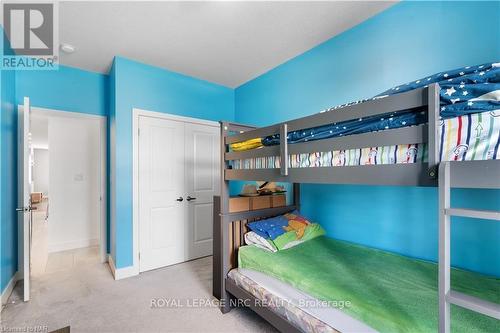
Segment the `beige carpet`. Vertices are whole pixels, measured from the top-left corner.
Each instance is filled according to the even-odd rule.
[[[33,223],[32,224],[32,241],[31,248],[32,252],[31,259],[31,272],[33,277],[44,275],[48,259],[48,230],[49,224],[46,219],[47,218],[48,198],[44,198],[42,202],[33,205],[35,209],[32,212]]]
[[[211,299],[212,259],[209,257],[149,272],[125,280],[114,281],[106,264],[84,261],[68,270],[51,272],[32,280],[32,301],[24,304],[19,297],[19,283],[1,315],[1,327],[47,326],[48,331],[70,326],[72,332],[276,332],[273,328],[250,310],[246,309],[233,309],[230,313],[222,315],[217,307],[186,307],[187,302],[193,303],[192,300],[200,300]],[[177,304],[184,304],[181,308],[164,307],[160,308],[151,308],[151,301],[156,298],[175,299]]]

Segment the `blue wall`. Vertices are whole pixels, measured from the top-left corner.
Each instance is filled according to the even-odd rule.
[[[51,70],[31,71],[21,70],[16,72],[16,103],[22,104],[24,96],[29,96],[32,106],[97,115],[107,116],[108,76],[71,67],[60,65],[58,70]]]
[[[111,203],[111,213],[115,222],[114,238],[111,242],[112,246],[111,251],[116,267],[120,268],[133,265],[132,210],[132,108],[138,108],[153,111],[211,120],[234,120],[234,90],[229,88],[130,60],[120,57],[115,57],[113,70],[114,78],[109,86],[114,86],[115,91],[111,93],[115,109],[110,111],[112,142],[115,142],[114,149],[112,145],[111,170],[111,191],[116,194],[115,201]]]
[[[15,72],[2,70],[0,73],[0,181],[0,290],[3,292],[8,283],[17,270],[17,215],[15,211],[17,203],[17,115],[15,108]],[[3,30],[0,26],[0,36],[3,36]],[[3,54],[3,50],[0,45],[0,54]]]
[[[376,16],[237,88],[235,92],[236,122],[263,125],[312,114],[329,107],[350,101],[372,96],[392,86],[439,71],[456,67],[500,60],[500,2],[402,2]],[[302,207],[305,214],[323,224],[330,236],[429,260],[437,260],[438,225],[437,220],[437,190],[425,188],[317,185],[302,185]],[[457,219],[452,228],[452,263],[457,266],[500,276],[500,225],[494,222]],[[465,206],[500,209],[500,195],[498,191],[454,191],[454,203]]]

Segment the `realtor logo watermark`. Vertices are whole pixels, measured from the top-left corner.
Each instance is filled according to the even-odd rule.
[[[6,34],[3,39],[3,49],[0,69],[31,70],[46,70],[57,69],[58,63],[58,4],[56,1],[52,2],[46,2],[3,1],[3,26]]]

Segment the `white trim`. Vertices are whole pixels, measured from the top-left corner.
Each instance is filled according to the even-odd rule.
[[[94,238],[96,239],[86,239],[78,240],[63,242],[52,244],[49,245],[48,250],[49,253],[64,251],[82,248],[93,247],[100,245],[99,244],[99,238]],[[104,262],[106,261],[101,261]]]
[[[100,195],[101,199],[101,213],[99,233],[99,241],[101,263],[105,263],[107,260],[107,167],[107,116],[99,115],[55,109],[51,109],[31,106],[31,110],[30,115],[35,117],[40,115],[54,117],[84,118],[87,119],[98,119],[100,126],[101,171],[100,175],[101,191]],[[86,245],[74,247],[76,248],[85,246]],[[18,106],[22,108],[24,106],[20,105]],[[92,246],[92,244],[88,244],[87,246]],[[53,251],[49,250],[49,252],[54,252]]]
[[[12,293],[15,286],[16,282],[20,280],[20,276],[19,272],[16,272],[12,277],[5,288],[1,294],[1,305],[5,305],[8,301],[9,298]]]
[[[100,122],[100,138],[101,146],[100,144],[101,161],[100,180],[101,186],[100,197],[101,209],[99,237],[100,255],[101,263],[107,262],[107,238],[108,232],[107,228],[108,216],[108,168],[107,169],[108,161],[108,152],[107,117],[103,117]]]
[[[138,149],[139,141],[139,137],[138,133],[139,127],[139,118],[142,116],[170,120],[216,127],[220,127],[219,122],[175,115],[165,113],[143,110],[144,109],[133,108],[132,112],[133,118],[132,130],[133,144],[133,222],[133,266],[129,266],[136,272],[140,272],[139,259],[139,212],[138,185],[139,177],[138,173],[139,165]]]
[[[116,269],[114,263],[114,262],[111,255],[109,253],[108,255],[108,265],[114,278],[115,278],[115,273]]]
[[[132,130],[133,144],[133,207],[132,205],[133,210],[132,215],[133,221],[133,267],[138,271],[140,271],[139,256],[139,217],[138,180],[138,166],[139,162],[138,153],[139,137],[138,133],[139,125],[139,116],[144,113],[138,109],[133,109],[133,126]]]
[[[137,108],[133,108],[133,115],[135,120],[139,116],[144,116],[153,118],[157,118],[175,121],[178,121],[186,123],[191,123],[204,125],[216,127],[220,127],[219,122],[214,121],[195,118],[164,113],[160,112],[152,111],[145,110]]]
[[[63,117],[78,118],[82,118],[93,119],[98,118],[106,120],[108,116],[102,115],[85,113],[79,112],[71,111],[56,109],[51,109],[31,106],[31,115],[34,116],[41,115],[46,116]]]
[[[112,274],[115,280],[118,280],[138,275],[139,273],[138,269],[137,268],[136,270],[134,266],[130,266],[123,268],[121,268],[117,269],[114,263],[113,259],[111,255],[108,255],[108,264],[110,268]]]

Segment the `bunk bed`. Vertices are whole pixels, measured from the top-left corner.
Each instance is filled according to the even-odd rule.
[[[450,268],[450,227],[451,215],[483,219],[500,220],[500,212],[454,208],[450,206],[450,188],[479,188],[500,189],[500,162],[498,154],[500,138],[499,115],[495,108],[499,96],[488,99],[493,102],[493,108],[470,111],[471,99],[467,102],[457,117],[442,117],[447,106],[453,112],[457,103],[452,94],[457,91],[442,83],[449,74],[439,73],[437,78],[428,77],[428,84],[420,84],[420,79],[408,85],[395,88],[371,99],[348,104],[317,114],[265,127],[259,128],[228,122],[221,122],[221,194],[214,198],[214,267],[213,293],[221,302],[221,312],[228,312],[236,303],[248,306],[282,332],[312,331],[321,332],[376,331],[361,320],[336,309],[306,311],[288,301],[280,306],[264,306],[263,300],[281,301],[296,297],[315,298],[292,288],[287,284],[244,268],[261,266],[264,271],[271,272],[281,264],[266,253],[260,253],[261,265],[247,255],[253,251],[245,246],[244,235],[248,230],[247,223],[291,212],[300,208],[300,183],[397,185],[439,187],[439,281],[437,291],[439,302],[439,332],[449,332],[451,325],[450,308],[451,304],[500,320],[500,299],[481,300],[482,295],[463,289],[451,290],[450,275],[460,276]],[[270,181],[293,183],[293,202],[287,206],[234,213],[229,211],[229,180]],[[359,126],[349,134],[342,132],[344,125],[370,119],[368,126]],[[448,122],[452,129],[454,120],[459,126],[458,137],[444,130]],[[495,82],[499,83],[500,69],[498,64],[491,64],[488,70],[496,72]],[[385,163],[375,162],[385,149],[390,152]],[[481,284],[498,286],[498,280],[481,279]],[[471,74],[483,76],[482,65],[471,69]],[[283,260],[282,265],[291,265],[282,254],[271,256]],[[399,126],[386,126],[387,121],[400,120]],[[351,153],[355,162],[345,163],[347,152]],[[360,257],[370,257],[369,253],[354,249]],[[406,147],[401,159],[394,151]],[[482,152],[472,149],[472,145],[481,145]],[[456,70],[456,78],[464,75],[462,70]],[[483,131],[487,116],[489,129]],[[241,149],[243,142],[250,142],[247,148]],[[471,82],[458,80],[457,84],[477,83]],[[381,121],[373,127],[376,117]],[[262,264],[269,259],[268,267]],[[255,144],[256,137],[262,144]],[[301,245],[302,253],[307,246]],[[476,137],[471,141],[472,131]],[[340,247],[344,244],[331,244]]]

